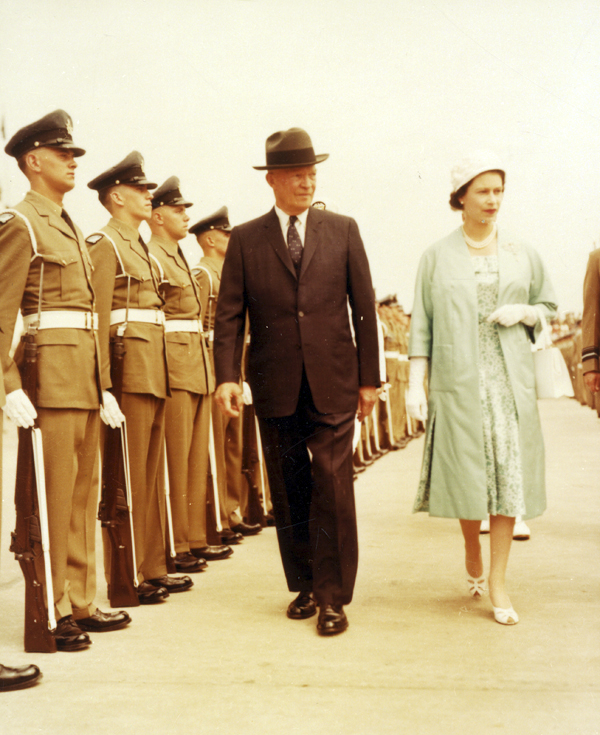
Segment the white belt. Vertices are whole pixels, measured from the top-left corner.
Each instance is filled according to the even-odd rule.
[[[85,311],[42,311],[40,315],[40,323],[37,329],[58,329],[65,328],[69,329],[98,330],[98,314]],[[38,320],[38,314],[34,313],[24,317],[23,321],[26,329]]]
[[[172,320],[167,320],[165,324],[165,333],[178,332],[185,332],[202,333],[202,328],[198,319],[176,319]]]
[[[398,361],[402,362],[406,362],[409,361],[409,358],[407,354],[399,354],[397,357]]]
[[[110,320],[110,325],[120,324],[126,321],[131,322],[141,322],[160,325],[165,325],[165,319],[164,312],[154,309],[144,309],[130,308],[127,310],[123,308],[111,311]]]
[[[385,357],[388,359],[398,359],[400,354],[399,351],[385,351]]]

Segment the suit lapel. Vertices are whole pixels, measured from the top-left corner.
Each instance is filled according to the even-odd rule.
[[[319,228],[323,218],[321,211],[310,207],[308,213],[306,224],[305,242],[301,264],[300,278],[304,274],[315,252],[319,242],[320,229]]]
[[[288,248],[284,240],[280,223],[274,208],[266,216],[264,226],[267,239],[282,262],[294,277],[297,278],[296,271],[290,256]]]

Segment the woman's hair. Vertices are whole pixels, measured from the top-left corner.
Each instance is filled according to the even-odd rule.
[[[463,205],[459,200],[464,197],[468,189],[474,180],[478,176],[484,173],[496,173],[501,176],[503,187],[505,183],[505,172],[501,170],[491,170],[489,171],[483,171],[462,186],[455,192],[451,193],[449,203],[451,208],[456,211],[461,211],[464,209]]]

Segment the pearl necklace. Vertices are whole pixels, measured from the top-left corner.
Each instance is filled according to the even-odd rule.
[[[497,230],[497,226],[494,222],[490,235],[482,241],[478,241],[474,240],[467,235],[463,227],[461,227],[462,233],[466,243],[470,247],[477,250],[486,248],[487,246],[491,244],[496,236]]]

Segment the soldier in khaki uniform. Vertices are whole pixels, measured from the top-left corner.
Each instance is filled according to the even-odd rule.
[[[135,150],[122,161],[89,182],[88,187],[99,192],[99,200],[111,215],[109,224],[86,239],[94,266],[93,282],[98,302],[102,381],[110,386],[110,342],[116,338],[117,330],[124,331],[125,351],[121,408],[126,417],[131,474],[134,536],[138,570],[138,594],[141,604],[153,604],[166,598],[170,592],[189,590],[193,583],[190,577],[172,577],[167,575],[165,552],[165,492],[159,492],[157,477],[159,462],[163,461],[165,400],[169,391],[165,341],[163,303],[152,268],[148,251],[138,231],[141,221],[151,218],[151,190],[157,186],[146,179],[141,155]]]
[[[582,360],[584,381],[589,390],[594,394],[600,392],[600,249],[596,249],[590,254],[584,284],[584,306],[582,320]]]
[[[152,198],[152,216],[149,222],[152,234],[148,247],[158,272],[166,319],[166,336],[171,396],[167,398],[165,431],[175,550],[175,565],[179,571],[200,572],[206,565],[206,561],[227,558],[234,552],[228,545],[208,546],[206,532],[206,504],[209,427],[209,414],[202,410],[205,397],[215,390],[214,376],[202,327],[198,287],[178,243],[187,233],[189,218],[185,210],[193,204],[183,198],[178,177],[173,176],[157,189]]]
[[[219,473],[219,488],[221,499],[221,513],[224,543],[237,543],[235,534],[244,536],[258,534],[262,528],[261,524],[249,524],[244,522],[242,516],[247,500],[247,484],[242,474],[242,417],[226,417],[214,404],[212,412]],[[204,255],[193,271],[198,281],[205,330],[210,336],[209,340],[211,360],[213,360],[212,345],[212,336],[222,270],[231,230],[227,206],[194,224],[189,231],[196,236]]]
[[[96,332],[96,301],[92,285],[92,268],[82,236],[62,206],[63,196],[75,186],[76,158],[86,152],[73,144],[71,117],[60,109],[17,131],[4,150],[16,158],[31,187],[24,200],[14,208],[0,213],[0,349],[6,394],[5,412],[20,428],[32,427],[36,418],[46,449],[44,458],[55,613],[58,622],[55,635],[58,650],[72,651],[87,647],[91,642],[86,631],[115,630],[131,622],[128,613],[102,613],[94,603],[96,590],[95,559],[95,520],[98,488],[91,482],[98,445],[100,400],[104,400],[104,418],[118,421],[119,409],[98,378],[99,353]],[[36,327],[38,388],[32,402],[22,389],[18,366],[23,355],[18,349],[13,362],[9,354],[19,308],[27,327]]]

